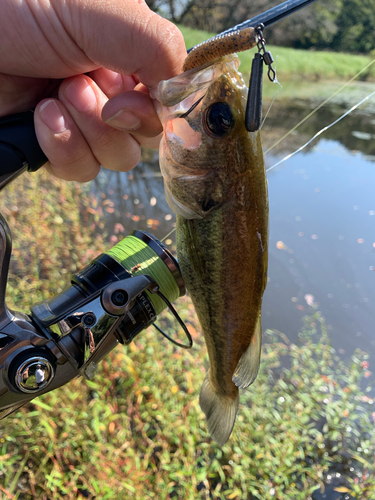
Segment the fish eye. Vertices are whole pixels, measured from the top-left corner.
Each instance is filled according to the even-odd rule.
[[[213,137],[222,137],[229,133],[233,126],[234,122],[233,116],[230,109],[229,105],[225,102],[215,102],[207,108],[204,119],[207,133]]]

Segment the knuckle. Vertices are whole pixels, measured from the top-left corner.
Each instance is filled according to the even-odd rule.
[[[64,148],[64,143],[61,143],[59,150],[59,163],[66,165],[67,167],[71,167],[75,165],[87,163],[89,156],[86,145],[79,146],[73,147],[67,143]]]
[[[182,33],[178,27],[172,23],[168,21],[167,22],[167,26],[165,27],[166,31],[166,40],[168,44],[173,45],[171,44],[177,45],[180,47],[185,47],[185,42]],[[163,21],[165,21],[164,18]]]
[[[92,147],[92,151],[110,150],[112,149],[115,141],[113,136],[115,131],[108,126],[98,132],[92,140],[90,140]]]
[[[92,168],[88,169],[87,167],[81,165],[75,165],[74,168],[70,168],[65,164],[49,162],[45,167],[48,172],[56,177],[60,178],[66,181],[73,181],[85,183],[90,181],[95,178],[99,171],[99,166],[96,168]]]
[[[158,66],[164,66],[165,70],[171,75],[180,73],[183,61],[186,55],[186,51],[184,39],[182,34],[178,27],[173,24],[169,21],[159,16],[156,16],[154,29],[159,35],[157,38],[157,42],[155,45],[155,52],[156,52],[154,60],[157,61]]]
[[[55,172],[59,172],[61,177],[67,180],[73,180],[81,182],[87,182],[96,177],[100,167],[94,156],[87,150],[87,146],[86,145],[79,147],[59,147],[58,156],[54,162],[54,158],[50,159],[51,166]]]
[[[92,151],[98,161],[103,167],[111,170],[126,171],[130,170],[136,166],[139,162],[141,157],[141,149],[139,143],[128,133],[115,130],[111,130],[110,134],[104,132],[96,137],[95,141],[92,142]]]

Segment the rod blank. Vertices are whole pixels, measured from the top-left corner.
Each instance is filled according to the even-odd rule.
[[[255,27],[260,24],[264,24],[265,27],[269,26],[274,23],[286,17],[303,8],[316,1],[317,0],[287,0],[281,4],[274,7],[244,22],[221,33],[220,34],[228,33],[236,30],[240,30],[249,27]]]
[[[286,17],[316,1],[317,0],[287,0],[279,5],[272,8],[259,15],[254,17],[217,35],[218,36],[230,33],[237,30],[241,30],[250,27],[255,27],[262,23],[266,27]],[[187,51],[189,52],[193,49],[191,48]]]

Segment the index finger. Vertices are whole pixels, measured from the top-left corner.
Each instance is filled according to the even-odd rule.
[[[123,74],[136,75],[142,83],[149,87],[156,85],[159,81],[171,78],[181,72],[183,62],[186,56],[186,50],[183,37],[179,29],[170,22],[150,10],[144,0],[103,0],[97,3],[90,0],[70,0],[66,2],[56,2],[55,9],[63,9],[62,5],[67,3],[74,4],[74,9],[64,9],[61,13],[65,29],[69,32],[79,46],[90,60],[98,65]],[[75,19],[66,19],[69,13]]]

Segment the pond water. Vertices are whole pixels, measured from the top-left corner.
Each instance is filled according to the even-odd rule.
[[[269,282],[265,293],[263,309],[263,329],[272,328],[286,333],[291,340],[296,340],[302,324],[302,317],[318,308],[326,319],[334,347],[343,355],[350,355],[357,347],[374,354],[375,349],[375,143],[375,97],[321,135],[304,150],[286,161],[268,173],[270,209]],[[114,202],[114,212],[106,213],[108,233],[114,235],[120,224],[124,227],[126,235],[131,229],[148,230],[161,240],[173,229],[175,218],[164,199],[163,184],[159,169],[157,152],[146,152],[140,165],[129,173],[103,171],[92,185],[93,190],[103,192]],[[331,123],[373,89],[374,85],[359,83],[324,107],[266,156],[266,167],[270,168],[278,161],[301,146],[323,127]],[[261,132],[265,150],[286,133],[315,107],[319,101],[314,91],[307,97],[304,89],[302,98],[276,100]],[[165,239],[171,249],[175,244],[175,234]]]
[[[323,139],[309,152],[293,157],[279,170],[270,172],[269,179],[270,210],[271,215],[269,280],[264,307],[264,325],[294,334],[300,325],[300,319],[315,306],[319,308],[330,327],[330,335],[336,348],[351,352],[357,347],[374,351],[375,341],[374,279],[375,261],[375,163],[358,151],[350,151],[336,141]]]
[[[325,318],[333,346],[347,360],[357,347],[370,353],[370,371],[372,367],[375,350],[375,96],[316,139],[303,150],[274,168],[275,163],[292,153],[308,141],[320,130],[334,121],[361,99],[375,90],[375,85],[360,82],[352,85],[327,104],[265,156],[268,171],[270,211],[269,260],[269,282],[264,296],[262,316],[263,329],[276,329],[286,334],[290,340],[296,342],[303,323],[303,317],[319,310]],[[122,234],[127,234],[133,229],[148,230],[175,251],[175,233],[169,234],[175,226],[175,218],[165,201],[163,183],[159,168],[157,152],[145,151],[140,166],[128,173],[103,171],[91,185],[95,193],[105,193],[112,201],[105,209],[106,229],[114,242]],[[325,85],[296,85],[291,83],[286,89],[286,97],[276,100],[261,132],[265,152],[341,85],[332,83]],[[352,498],[336,489],[346,484],[349,462],[343,463],[329,471],[325,479],[325,491],[314,491],[313,500],[341,500]],[[266,96],[273,96],[267,89]],[[264,110],[269,106],[265,101]]]
[[[312,306],[319,308],[328,323],[333,344],[343,354],[351,354],[356,347],[375,353],[375,312],[374,308],[375,256],[375,117],[372,107],[368,107],[355,111],[314,141],[309,149],[302,151],[269,172],[270,224],[270,258],[269,279],[263,311],[265,327],[278,329],[294,336],[299,327],[302,316],[312,311]],[[299,134],[303,137],[284,145],[282,154],[267,156],[266,164],[270,166],[299,146],[301,138],[306,141],[322,128],[333,121],[347,109],[346,105],[333,104],[315,115],[311,122],[301,127]],[[279,112],[280,119],[286,123],[291,115],[300,118],[302,106],[306,114],[308,103],[290,104]]]

